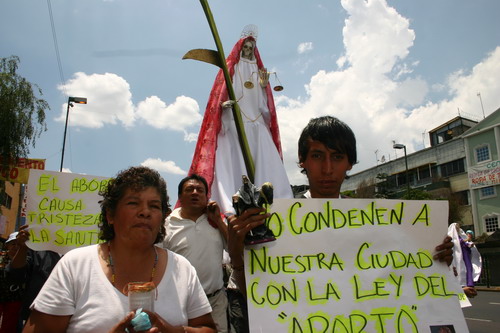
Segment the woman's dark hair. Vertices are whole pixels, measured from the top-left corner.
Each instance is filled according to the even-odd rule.
[[[152,187],[156,189],[160,195],[162,215],[163,220],[158,234],[155,240],[155,244],[161,242],[164,238],[166,234],[165,223],[166,216],[171,212],[170,208],[169,199],[167,192],[166,182],[157,171],[147,167],[139,166],[141,167],[131,167],[125,170],[120,171],[117,176],[109,181],[107,187],[98,193],[104,198],[100,203],[101,209],[101,213],[99,226],[100,230],[99,239],[106,241],[111,241],[115,236],[114,225],[110,225],[107,219],[107,213],[114,214],[118,203],[125,193],[128,188],[135,192],[141,191],[148,187]]]
[[[195,180],[200,182],[204,185],[205,189],[205,192],[208,196],[208,184],[205,178],[197,174],[191,174],[191,175],[186,177],[181,180],[178,186],[178,197],[180,197],[182,193],[184,184],[188,181],[191,180]]]
[[[353,165],[357,163],[356,138],[350,127],[337,118],[330,116],[325,116],[311,119],[307,125],[303,130],[299,139],[298,146],[299,163],[306,160],[309,149],[309,141],[312,140],[321,142],[328,148],[347,155],[349,163]],[[305,169],[302,169],[301,173],[305,173]]]

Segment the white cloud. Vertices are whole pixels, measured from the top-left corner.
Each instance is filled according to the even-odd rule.
[[[313,48],[313,43],[311,42],[303,42],[302,44],[301,42],[297,48],[297,52],[300,54],[303,54],[312,50]]]
[[[347,58],[344,56],[342,56],[337,59],[336,63],[339,69],[342,69],[346,63],[347,62]]]
[[[413,30],[409,29],[409,20],[398,14],[394,8],[388,6],[385,0],[354,1],[342,0],[342,5],[349,15],[343,30],[344,42],[346,54],[348,61],[359,74],[363,76],[373,77],[377,74],[384,74],[390,72],[394,66],[397,60],[406,57],[415,38],[415,34]]]
[[[309,67],[313,62],[311,59],[307,58],[308,59],[300,59],[296,61],[294,65],[299,73],[303,74],[307,71]]]
[[[138,104],[137,109],[137,117],[143,119],[150,125],[156,128],[162,129],[166,129],[183,132],[187,128],[197,125],[201,122],[202,116],[199,111],[198,103],[190,97],[182,96],[177,97],[174,103],[167,106],[163,101],[156,96],[151,96]]]
[[[291,99],[284,96],[276,100],[286,169],[292,184],[304,184],[306,180],[297,167],[297,141],[301,131],[311,118],[326,115],[335,116],[347,123],[356,134],[359,164],[353,169],[353,173],[376,165],[376,158],[374,152],[378,149],[378,157],[384,155],[387,160],[394,157],[391,140],[406,144],[410,153],[423,147],[422,133],[431,129],[457,116],[457,107],[472,114],[481,115],[477,92],[480,91],[487,115],[499,107],[500,97],[497,93],[500,89],[500,47],[491,53],[468,74],[463,71],[458,71],[450,76],[447,82],[442,83],[443,88],[449,91],[450,99],[433,103],[426,99],[430,84],[421,78],[411,76],[413,69],[419,62],[414,62],[409,66],[404,64],[416,35],[409,25],[409,21],[387,5],[385,0],[350,1],[343,0],[342,4],[348,14],[343,31],[345,54],[337,60],[338,71],[317,71],[306,87],[306,99]],[[404,75],[407,79],[398,81]],[[439,86],[435,84],[433,90]]]
[[[88,75],[82,72],[74,73],[74,78],[69,80],[64,86],[59,86],[58,89],[66,92],[73,97],[83,97],[87,98],[88,104],[84,105],[75,104],[70,110],[70,125],[91,128],[100,128],[107,124],[115,124],[119,122],[126,127],[132,126],[134,122],[134,108],[131,98],[130,87],[126,80],[115,74],[109,73]],[[64,122],[66,118],[67,104],[64,104],[61,109],[61,115],[55,120]]]
[[[414,67],[419,64],[417,63],[419,62],[414,62],[414,64],[410,65],[409,65],[405,63],[398,65],[396,65],[394,69],[396,72],[395,76],[393,77],[396,79],[398,79],[406,75],[410,74],[414,71],[413,68]]]
[[[398,84],[391,95],[393,103],[393,105],[410,106],[415,106],[420,105],[423,101],[429,90],[427,82],[420,78],[410,78],[398,83]]]
[[[189,142],[196,142],[198,137],[198,133],[189,133],[185,131],[184,134],[184,141]]]
[[[101,128],[106,124],[115,125],[120,124],[126,127],[132,127],[137,119],[142,119],[149,125],[159,129],[166,129],[185,133],[185,141],[196,140],[196,133],[187,133],[187,128],[198,125],[202,119],[198,104],[194,99],[184,96],[177,97],[174,103],[168,105],[156,96],[149,97],[138,103],[137,109],[132,102],[132,96],[129,85],[126,80],[115,74],[110,73],[89,75],[79,72],[63,86],[59,86],[58,90],[65,91],[72,97],[87,97],[88,105],[73,104],[70,110],[70,125],[91,128]],[[55,120],[64,122],[66,118],[67,103],[62,106],[60,116]]]
[[[294,65],[297,69],[299,73],[305,73],[309,66],[313,63],[311,58],[304,56],[303,56],[298,59],[297,60]],[[297,48],[297,51],[300,56],[309,52],[313,49],[313,45],[312,42],[303,42],[305,43],[300,43]]]
[[[434,83],[436,84],[432,84],[431,89],[432,91],[437,92],[441,92],[445,90],[446,90],[446,86],[444,84],[440,83]]]
[[[146,166],[156,170],[160,172],[165,172],[170,174],[179,175],[183,175],[181,176],[187,175],[187,171],[182,170],[181,168],[176,165],[174,161],[164,161],[158,158],[157,159],[149,158],[140,164],[143,166]]]
[[[480,91],[486,113],[490,113],[498,108],[498,104],[499,97],[498,93],[500,85],[498,78],[500,74],[500,45],[489,54],[487,58],[480,63],[474,66],[470,74],[465,74],[460,71],[451,75],[448,80],[449,92],[457,97],[456,102],[461,109],[469,110],[469,112],[480,109],[480,102],[476,94]]]

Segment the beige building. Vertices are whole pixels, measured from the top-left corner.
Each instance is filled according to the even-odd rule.
[[[399,158],[381,163],[371,168],[350,176],[343,184],[342,191],[352,191],[357,192],[371,186],[373,193],[368,193],[368,197],[382,195],[384,191],[394,197],[400,197],[409,189],[420,189],[430,193],[439,198],[448,199],[455,208],[455,215],[450,216],[450,222],[459,222],[463,226],[474,226],[473,202],[469,185],[469,179],[467,171],[467,161],[464,134],[480,124],[476,121],[458,116],[430,131],[429,135],[431,146],[410,154],[401,154]],[[394,148],[407,150],[403,144],[395,144]]]
[[[5,240],[10,234],[16,230],[16,225],[20,207],[20,202],[21,184],[7,181],[5,181],[5,193],[0,199],[0,236]]]

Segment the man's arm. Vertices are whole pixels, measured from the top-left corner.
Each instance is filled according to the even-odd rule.
[[[28,248],[25,243],[29,240],[29,236],[28,225],[24,225],[20,227],[20,228],[16,238],[18,246],[18,251],[14,256],[10,264],[10,268],[17,269],[22,268],[26,266],[26,262],[27,258]]]
[[[241,293],[246,297],[246,284],[244,270],[244,241],[247,233],[254,228],[265,223],[265,219],[269,217],[270,213],[262,214],[265,213],[265,209],[261,208],[251,208],[242,213],[239,217],[233,216],[229,217],[228,242],[228,252],[231,259],[231,264],[236,283]]]
[[[446,263],[449,267],[452,262],[453,258],[453,247],[454,245],[450,236],[446,236],[442,243],[438,245],[435,249],[437,252],[434,256],[433,258],[442,262],[446,262]]]

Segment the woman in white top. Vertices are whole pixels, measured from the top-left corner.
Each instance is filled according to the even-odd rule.
[[[153,245],[162,241],[165,235],[165,219],[170,211],[165,180],[155,171],[145,167],[133,167],[119,173],[102,193],[101,209],[100,238],[104,243],[76,249],[69,252],[61,259],[32,305],[32,313],[26,324],[23,332],[119,332],[132,331],[131,321],[135,314],[129,308],[127,292],[129,282],[152,282],[156,287],[155,291],[154,312],[148,312],[152,326],[147,332],[194,332],[213,333],[215,326],[211,316],[211,308],[199,282],[195,271],[185,258]]]

